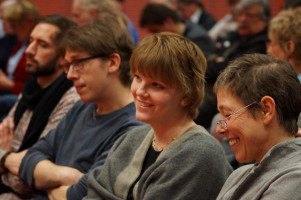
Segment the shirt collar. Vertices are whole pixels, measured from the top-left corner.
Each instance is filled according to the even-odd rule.
[[[195,12],[194,12],[190,18],[190,21],[194,23],[194,24],[198,24],[199,19],[202,13],[202,9],[199,9]]]

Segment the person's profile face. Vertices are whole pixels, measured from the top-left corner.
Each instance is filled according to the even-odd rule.
[[[97,55],[92,55],[87,52],[83,51],[78,51],[71,49],[67,47],[66,50],[65,57],[66,63],[78,63],[77,60],[86,60],[80,63],[83,66],[79,69],[75,69],[72,65],[67,72],[67,78],[72,81],[74,86],[82,101],[86,103],[91,102],[98,103],[103,98],[105,89],[110,83],[110,77],[108,74],[108,69],[110,61],[108,60],[104,60],[99,57],[94,57]],[[87,58],[92,58],[94,59],[84,59]]]
[[[46,23],[38,23],[35,27],[31,33],[28,46],[27,45],[26,53],[27,57],[26,58],[26,72],[32,75],[39,76],[45,76],[53,74],[57,70],[59,65],[58,61],[60,57],[58,54],[56,45],[53,40],[60,31],[58,27],[54,25]]]
[[[146,77],[139,72],[135,72],[133,80],[131,87],[131,91],[133,95],[136,108],[136,118],[140,121],[147,123],[151,125],[157,125],[163,122],[167,124],[172,123],[178,120],[186,114],[183,108],[180,103],[182,99],[181,92],[163,82],[154,78]]]
[[[287,53],[286,52],[281,45],[286,45],[287,41],[283,41],[275,38],[277,37],[273,36],[275,35],[269,34],[269,40],[270,40],[266,45],[267,49],[267,53],[270,55],[274,56],[277,60],[288,60],[289,54]]]
[[[263,124],[260,119],[255,119],[248,109],[251,105],[245,105],[237,98],[233,96],[229,90],[223,89],[218,89],[217,95],[218,109],[221,115],[221,120],[227,118],[225,121],[227,124],[226,128],[221,126],[220,124],[217,124],[216,131],[219,134],[225,134],[226,137],[232,150],[235,154],[237,161],[243,163],[262,159],[263,152],[267,152],[265,148],[267,140],[267,136],[265,133]]]

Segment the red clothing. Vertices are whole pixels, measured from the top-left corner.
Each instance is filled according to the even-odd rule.
[[[14,84],[13,89],[10,91],[14,94],[19,94],[23,89],[25,81],[30,75],[25,72],[26,64],[26,56],[25,52],[24,52],[21,58],[18,62],[17,66],[13,74],[13,78]],[[15,46],[10,56],[10,57],[16,54],[21,47],[22,47],[22,41],[18,41]]]

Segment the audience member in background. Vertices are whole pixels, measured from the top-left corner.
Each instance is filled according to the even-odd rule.
[[[300,81],[301,81],[301,22],[301,7],[296,9],[290,9],[281,11],[280,13],[271,20],[269,27],[268,35],[270,40],[267,44],[267,53],[274,56],[277,60],[281,59],[286,60],[291,63],[295,70],[297,74]]]
[[[206,57],[215,51],[215,44],[208,35],[205,29],[187,20],[183,21],[176,11],[171,9],[165,5],[157,3],[148,3],[144,8],[140,20],[140,26],[148,30],[149,32],[153,33],[166,32],[164,31],[180,34],[194,42],[204,53]]]
[[[222,118],[218,123],[217,128],[217,132],[221,134],[225,134],[233,151],[235,152],[236,159],[240,162],[249,162],[254,160],[256,164],[251,164],[243,166],[234,171],[227,180],[220,193],[217,200],[231,200],[246,199],[250,200],[267,199],[301,199],[301,139],[294,139],[298,128],[297,123],[298,117],[301,110],[301,85],[292,66],[288,62],[281,60],[277,61],[272,56],[260,54],[250,54],[238,58],[227,67],[218,78],[215,85],[215,91],[217,92],[218,106]]]
[[[89,176],[88,194],[85,200],[94,199],[155,199],[159,200],[174,199],[215,199],[225,181],[232,169],[226,160],[222,149],[217,141],[202,127],[195,124],[193,120],[197,115],[199,106],[204,96],[204,77],[206,66],[206,61],[204,55],[194,43],[179,34],[169,33],[162,33],[149,36],[142,41],[134,51],[130,61],[131,65],[131,71],[134,76],[131,88],[135,102],[137,119],[148,124],[130,131],[117,141],[112,148],[104,165],[93,170]]]
[[[121,12],[123,12],[124,15],[128,22],[128,24],[127,28],[128,32],[132,35],[135,45],[137,45],[139,41],[139,34],[134,24],[131,20],[124,12],[124,4],[125,0],[112,0],[117,6]]]
[[[25,73],[26,61],[25,50],[27,46],[30,34],[37,21],[39,17],[39,13],[37,9],[34,4],[26,0],[17,1],[4,9],[2,17],[5,21],[9,23],[17,37],[18,41],[8,61],[7,67],[5,72],[0,71],[0,90],[15,94],[19,94],[22,90],[26,79],[29,75]]]
[[[301,34],[300,36],[301,28],[301,8],[294,9],[289,9],[281,11],[280,13],[271,20],[268,33],[270,41],[267,45],[267,53],[274,56],[277,60],[282,59],[287,61],[292,64],[300,82],[301,82]],[[299,121],[299,136],[301,136],[301,115]]]
[[[147,2],[152,3],[161,3],[165,5],[174,10],[177,10],[178,9],[178,5],[177,0],[150,0]]]
[[[65,66],[68,79],[72,80],[75,87],[82,101],[75,104],[58,126],[29,149],[22,162],[20,168],[20,177],[30,186],[42,192],[34,199],[56,199],[81,200],[87,193],[87,178],[89,170],[102,165],[106,158],[109,150],[117,138],[134,127],[143,124],[135,119],[135,107],[130,90],[130,86],[131,80],[129,66],[129,61],[132,50],[134,46],[132,39],[125,29],[121,28],[119,24],[111,18],[111,21],[107,19],[102,22],[89,23],[72,29],[64,37],[63,44],[66,48],[65,58],[67,62]]]
[[[200,25],[208,31],[215,25],[216,21],[213,16],[206,12],[205,8],[201,0],[179,0],[178,3],[180,11],[185,20],[190,20],[192,23]]]
[[[291,9],[299,7],[301,7],[301,0],[285,0],[282,5],[282,9],[284,10],[287,9]]]
[[[3,12],[5,8],[9,6],[16,1],[14,0],[4,0],[6,1],[2,1],[0,5],[0,69],[5,72],[6,68],[7,61],[17,41],[17,39],[15,35],[14,34],[14,30],[10,26],[9,22],[8,24],[5,20],[2,20],[3,16]]]
[[[268,41],[267,30],[268,25],[270,18],[270,6],[268,1],[264,0],[240,0],[236,7],[235,12],[237,24],[237,31],[236,31],[229,35],[228,42],[227,41],[228,46],[221,50],[217,55],[217,57],[212,58],[208,61],[207,82],[213,85],[220,71],[224,69],[228,64],[232,60],[245,54],[254,53],[266,53],[266,42]]]
[[[19,100],[10,112],[8,117],[0,124],[0,133],[1,175],[2,186],[0,188],[0,200],[10,199],[14,194],[3,194],[3,193],[12,191],[21,197],[25,197],[28,191],[19,178],[13,174],[18,174],[18,167],[27,149],[48,133],[51,129],[55,128],[61,119],[79,98],[71,81],[67,80],[66,75],[61,67],[64,62],[64,49],[60,47],[62,37],[69,28],[76,25],[74,22],[60,15],[54,15],[41,18],[30,34],[29,44],[26,50],[26,72],[32,75],[25,83],[25,86],[19,98]]]
[[[26,63],[26,59],[25,50],[28,44],[29,36],[39,17],[39,13],[37,9],[34,4],[26,0],[19,1],[13,2],[4,8],[2,15],[4,23],[11,27],[13,32],[16,36],[18,40],[13,49],[8,59],[5,71],[0,70],[0,121],[6,116],[9,111],[13,106],[17,100],[17,96],[22,90],[24,86],[25,80],[30,76],[25,71]]]
[[[210,37],[215,41],[223,43],[224,39],[228,37],[229,32],[237,31],[237,24],[235,20],[235,10],[236,4],[240,1],[238,0],[227,0],[227,2],[229,6],[229,13],[228,13],[213,26],[208,32]]]
[[[137,37],[137,33],[131,32],[132,31],[129,26],[131,26],[128,20],[125,16],[112,1],[113,0],[73,0],[72,7],[72,14],[75,21],[80,25],[88,23],[97,18],[100,19],[105,15],[110,15],[110,17],[117,19],[122,27],[124,26],[132,35],[133,41],[138,41]]]

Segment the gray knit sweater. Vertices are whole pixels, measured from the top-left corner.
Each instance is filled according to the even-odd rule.
[[[301,200],[301,139],[293,139],[278,144],[270,149],[263,158],[260,164],[256,165],[252,164],[241,167],[236,170],[230,175],[217,199],[220,200],[236,200],[240,199],[253,200]]]
[[[157,159],[142,175],[139,181],[135,186],[133,193],[136,200],[166,200],[170,199],[175,200],[191,200],[195,199],[202,200],[216,199],[219,192],[226,179],[232,171],[232,169],[226,159],[223,151],[219,143],[211,136],[206,131],[203,127],[196,125],[191,127],[180,137],[175,140],[166,148],[161,153]],[[85,200],[106,199],[115,200],[126,199],[130,188],[140,174],[145,156],[151,144],[154,133],[150,126],[143,126],[134,129],[118,140],[112,148],[106,162],[102,167],[98,167],[89,174],[88,185],[88,194]]]

